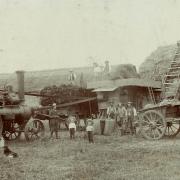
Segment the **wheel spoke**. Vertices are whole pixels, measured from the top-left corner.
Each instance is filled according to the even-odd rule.
[[[151,128],[148,126],[144,126],[144,131],[146,131],[146,132],[150,130]]]
[[[143,119],[142,121],[147,124],[150,124],[150,122]]]
[[[172,128],[173,126],[177,131],[178,129],[178,128],[172,124]]]
[[[169,125],[168,128],[168,135],[170,135],[169,130]]]
[[[147,115],[145,116],[149,122],[151,122],[151,118],[150,120],[149,117]]]
[[[154,130],[152,129],[154,140],[156,137]]]
[[[158,137],[160,137],[161,133],[160,135],[159,129],[156,128],[156,132],[158,133]]]
[[[170,129],[172,130],[173,134],[174,132],[171,126],[170,127]]]

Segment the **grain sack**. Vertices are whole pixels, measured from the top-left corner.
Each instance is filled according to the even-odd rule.
[[[107,119],[106,118],[105,123],[104,135],[111,135],[112,132],[114,132],[115,126],[115,120],[113,119]]]
[[[93,120],[94,134],[99,135],[101,134],[100,119],[93,119]]]

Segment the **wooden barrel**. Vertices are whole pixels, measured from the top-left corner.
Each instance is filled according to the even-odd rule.
[[[105,123],[104,135],[111,135],[112,133],[113,131],[114,133],[115,127],[115,120],[113,119],[107,119],[106,118]]]

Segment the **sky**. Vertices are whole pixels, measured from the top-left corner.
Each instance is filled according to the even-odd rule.
[[[109,60],[111,64],[116,64],[131,63],[138,67],[145,59],[153,51],[159,46],[174,44],[180,39],[180,1],[176,0],[0,0],[0,73],[7,73],[19,70],[31,71],[34,70],[55,69],[69,67],[90,66],[93,62],[97,62],[102,65],[105,60]]]

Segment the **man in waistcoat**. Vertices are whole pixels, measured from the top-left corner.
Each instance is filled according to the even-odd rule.
[[[127,111],[125,107],[123,106],[121,102],[119,103],[118,104],[116,110],[116,117],[117,125],[118,123],[119,127],[122,127],[123,123],[124,123],[125,119],[127,116]]]
[[[116,111],[116,109],[114,105],[113,101],[110,101],[110,104],[108,108],[107,109],[107,114],[108,118],[115,119]]]
[[[128,126],[130,129],[130,131],[131,135],[135,134],[134,126],[133,125],[135,117],[136,115],[137,117],[137,114],[136,109],[132,106],[132,102],[128,102],[127,107],[126,111],[127,109],[127,121],[125,130],[127,130]]]

